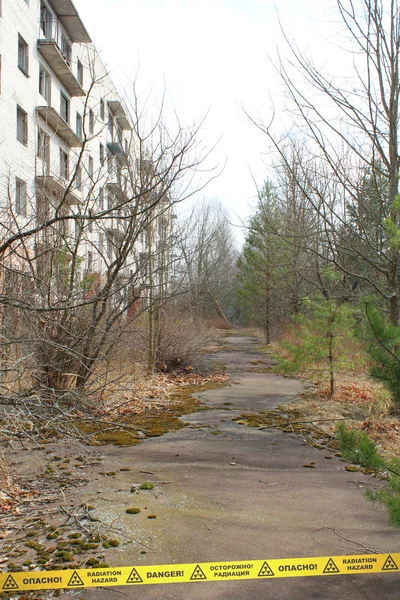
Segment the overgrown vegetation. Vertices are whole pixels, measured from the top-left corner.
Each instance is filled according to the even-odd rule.
[[[344,423],[340,423],[337,427],[337,436],[339,443],[339,448],[344,457],[350,461],[371,470],[383,478],[387,482],[381,488],[375,491],[368,489],[367,496],[372,500],[383,502],[387,508],[390,521],[395,527],[400,527],[400,461],[398,457],[388,460],[380,455],[376,445],[365,432],[349,428]]]
[[[328,379],[331,396],[335,394],[335,381],[338,374],[351,371],[359,371],[366,367],[366,358],[361,345],[355,334],[355,310],[353,306],[345,303],[338,305],[331,299],[327,300],[323,297],[318,300],[311,301],[305,300],[302,313],[294,317],[280,343],[285,352],[279,359],[280,365],[285,373],[306,372],[312,379],[321,380]]]
[[[392,394],[393,398],[400,407],[400,327],[391,323],[372,305],[366,305],[366,312],[367,324],[364,330],[368,344],[367,348],[369,354],[373,361],[370,370],[371,375],[378,380],[383,381]]]

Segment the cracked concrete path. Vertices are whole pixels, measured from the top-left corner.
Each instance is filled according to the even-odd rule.
[[[268,362],[264,355],[257,352],[255,341],[249,337],[232,336],[229,340],[230,348],[219,353],[217,358],[226,365],[236,383],[224,388],[203,392],[200,397],[212,410],[198,412],[184,417],[189,427],[129,448],[106,447],[104,470],[127,465],[132,471],[123,475],[137,481],[148,479],[159,481],[154,490],[129,497],[128,482],[102,480],[99,516],[116,520],[137,543],[116,548],[111,566],[250,560],[364,553],[368,551],[385,553],[398,552],[400,547],[399,531],[389,527],[384,508],[368,501],[364,496],[368,477],[360,473],[348,473],[339,458],[326,459],[328,452],[311,447],[298,435],[247,427],[231,420],[245,412],[270,410],[281,404],[291,402],[304,388],[304,383],[266,372],[253,372],[268,366],[251,364],[259,360]],[[398,572],[383,575],[375,574],[240,581],[207,582],[80,590],[74,593],[63,593],[62,597],[89,600],[117,597],[166,600],[179,599],[257,600],[266,598],[276,600],[370,600],[400,600],[400,576]],[[142,506],[141,514],[132,517],[125,514],[126,506]],[[314,461],[316,469],[303,468]],[[157,519],[146,519],[150,512],[156,515]]]

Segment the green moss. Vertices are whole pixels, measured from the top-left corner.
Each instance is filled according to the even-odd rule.
[[[72,562],[73,560],[73,556],[70,551],[64,550],[62,550],[56,553],[56,557],[63,562]]]
[[[104,541],[102,545],[103,547],[103,548],[107,549],[113,547],[118,547],[120,544],[121,543],[117,540],[112,539],[110,540]]]
[[[88,566],[96,568],[109,568],[109,564],[102,562],[98,559],[93,557],[87,560],[85,564]]]
[[[68,538],[74,540],[76,540],[81,537],[81,533],[77,532],[73,533],[72,533],[68,535]]]
[[[139,487],[140,490],[152,490],[154,487],[154,483],[150,482],[143,482]]]
[[[43,550],[42,544],[31,541],[27,541],[29,542],[25,542],[25,546],[26,546],[33,549],[37,551],[39,551]]]
[[[190,385],[180,388],[169,397],[170,404],[161,408],[154,408],[140,415],[132,415],[125,418],[123,428],[116,426],[114,430],[102,431],[102,425],[87,421],[80,420],[74,425],[83,433],[91,435],[91,443],[95,445],[108,443],[121,446],[133,446],[141,441],[141,436],[137,433],[144,432],[147,437],[158,437],[169,431],[178,430],[187,426],[179,418],[180,416],[201,410],[209,410],[198,400],[193,395],[207,390],[216,389],[227,386],[227,382],[214,382],[210,381],[200,385]]]
[[[94,542],[88,542],[78,541],[79,545],[82,550],[86,550],[97,549],[99,546],[99,544]]]
[[[125,511],[128,514],[138,514],[142,511],[141,510],[140,508],[133,507],[135,508],[130,508]]]
[[[146,517],[149,519],[155,519],[157,518],[156,515],[152,514],[151,514]]]

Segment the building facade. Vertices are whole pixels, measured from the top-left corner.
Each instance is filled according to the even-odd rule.
[[[103,276],[115,261],[123,261],[120,273],[131,282],[129,286],[121,284],[121,293],[126,302],[133,290],[148,288],[148,266],[153,254],[159,256],[154,263],[155,285],[164,286],[168,278],[165,264],[160,265],[160,257],[166,264],[167,242],[171,236],[172,217],[168,192],[161,192],[151,165],[146,165],[145,151],[137,139],[128,113],[71,0],[0,0],[0,204],[3,241],[13,235],[26,234],[27,257],[42,262],[42,273],[50,269],[48,259],[55,246],[59,247],[61,259],[70,262],[75,253],[76,269],[75,284],[81,290],[91,286]]]

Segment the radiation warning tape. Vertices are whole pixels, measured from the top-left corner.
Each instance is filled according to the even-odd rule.
[[[75,589],[89,587],[116,586],[209,581],[225,581],[245,579],[256,579],[260,580],[290,577],[319,576],[376,573],[399,573],[400,553],[374,554],[305,558],[277,559],[246,561],[218,562],[142,566],[130,566],[110,568],[1,573],[0,578],[0,591],[12,591],[71,588]]]

